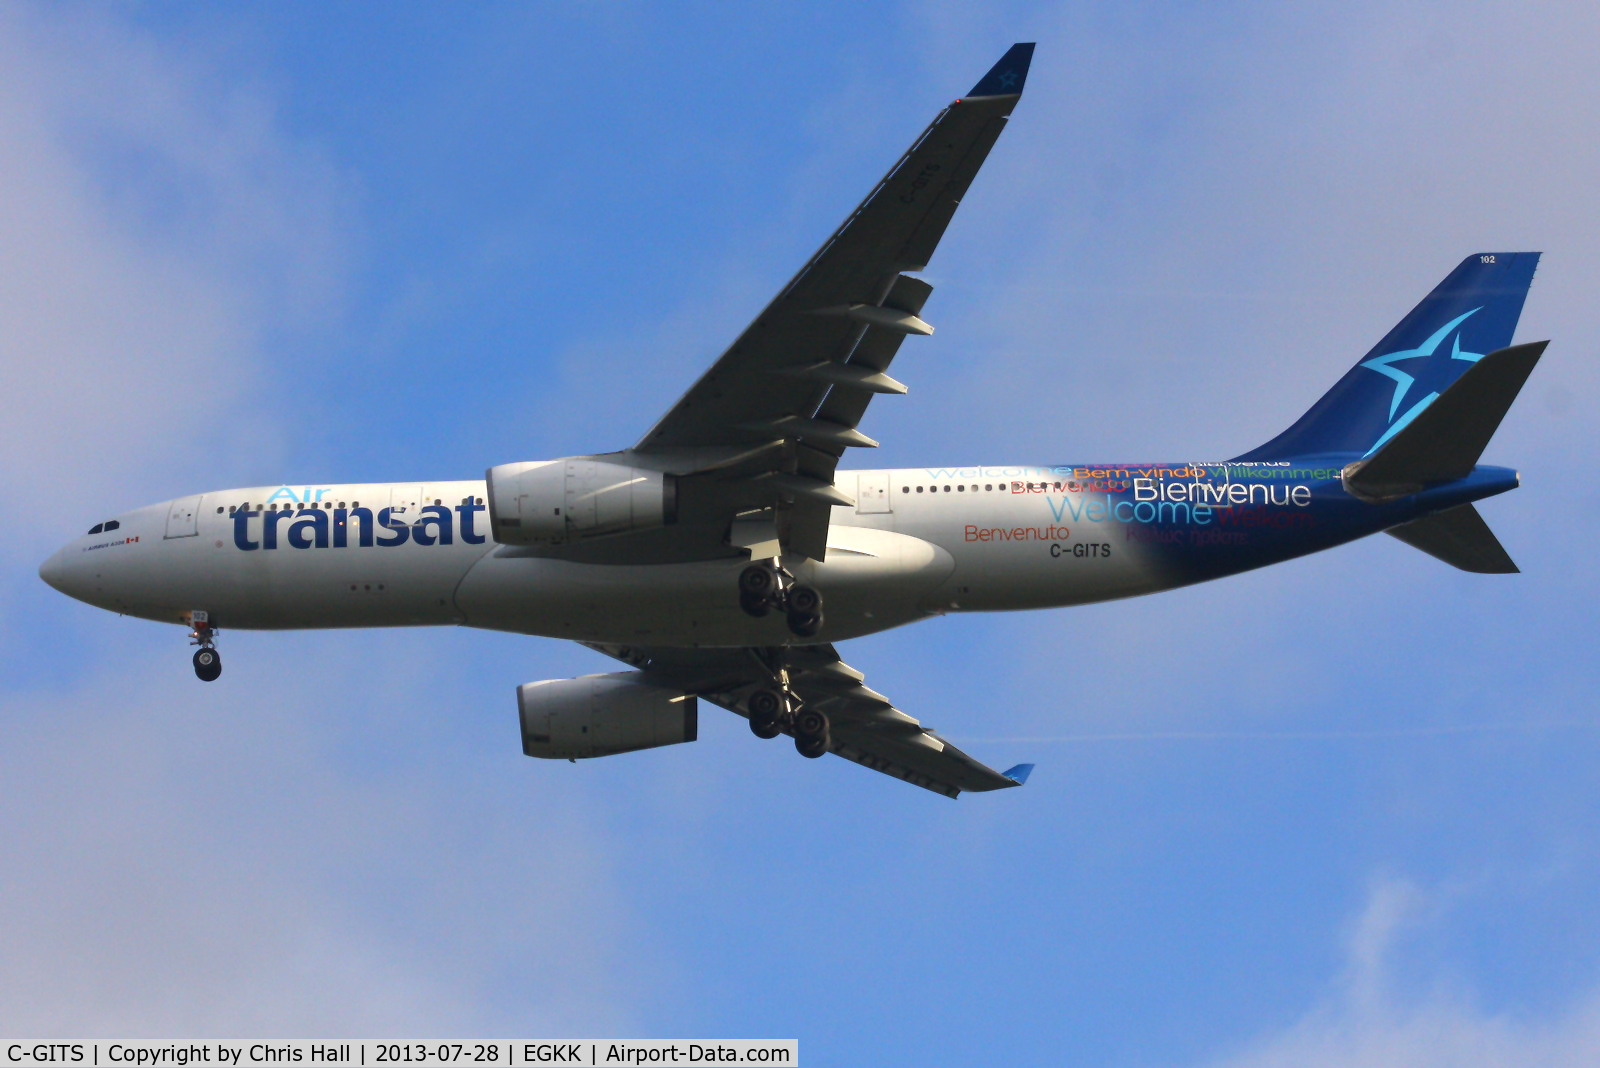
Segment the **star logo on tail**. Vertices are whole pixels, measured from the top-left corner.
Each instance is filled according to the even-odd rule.
[[[1432,365],[1427,363],[1415,369],[1419,374],[1413,375],[1393,365],[1401,361],[1432,358],[1445,338],[1455,331],[1471,316],[1482,310],[1481,306],[1466,312],[1447,323],[1416,348],[1396,351],[1362,362],[1362,366],[1391,378],[1396,383],[1389,414],[1390,427],[1365,454],[1369,456],[1396,434],[1439,396],[1439,391],[1430,392],[1415,403],[1397,420],[1396,415],[1416,379]],[[1459,360],[1474,364],[1485,354],[1462,351],[1458,332],[1453,340],[1448,361]],[[1438,377],[1454,378],[1455,374],[1447,372]]]

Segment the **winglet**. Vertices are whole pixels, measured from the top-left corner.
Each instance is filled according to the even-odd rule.
[[[967,95],[968,98],[991,96],[1018,95],[1022,93],[1035,45],[1034,43],[1019,43],[1013,45],[1008,51],[974,87]]]
[[[1005,777],[1012,780],[1018,785],[1025,784],[1034,768],[1035,764],[1026,763],[1016,765],[1001,774]]]

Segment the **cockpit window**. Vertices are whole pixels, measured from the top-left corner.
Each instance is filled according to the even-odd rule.
[[[102,533],[104,526],[103,524],[97,524],[88,531],[89,536]]]
[[[108,533],[120,528],[120,522],[115,520],[104,522],[103,530]]]

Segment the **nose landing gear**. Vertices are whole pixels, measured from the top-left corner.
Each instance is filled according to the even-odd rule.
[[[220,656],[214,648],[204,647],[194,652],[193,663],[197,678],[207,682],[214,681],[221,675],[221,663]]]
[[[202,611],[195,611],[190,613],[191,629],[189,636],[192,644],[199,646],[193,657],[193,664],[196,675],[202,681],[209,682],[214,681],[220,676],[222,669],[220,655],[215,648],[215,629],[210,625],[208,614]]]
[[[741,572],[739,580],[740,607],[751,617],[762,618],[775,608],[785,612],[789,628],[797,637],[810,638],[819,634],[823,624],[822,596],[815,588],[798,584],[793,576],[775,560],[770,563],[753,563]]]

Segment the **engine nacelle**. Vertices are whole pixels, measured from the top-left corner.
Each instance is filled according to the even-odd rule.
[[[585,538],[663,526],[675,519],[675,480],[661,472],[593,459],[569,458],[563,460],[506,464],[489,469],[487,477],[491,527],[494,539],[501,544],[522,545],[557,544]]]
[[[581,759],[695,741],[698,727],[697,698],[691,694],[642,683],[635,671],[584,676],[574,679],[533,682],[518,687],[523,750],[530,758]]]

